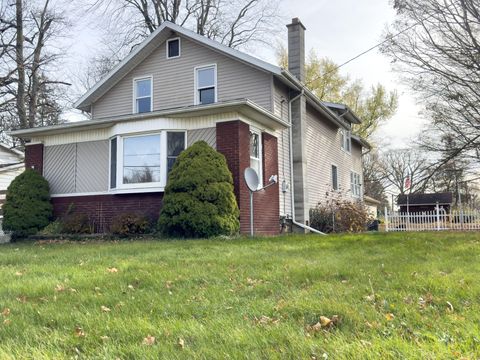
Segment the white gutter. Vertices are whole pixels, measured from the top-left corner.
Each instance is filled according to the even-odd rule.
[[[292,222],[293,224],[302,228],[318,234],[325,235],[326,234],[318,230],[304,224],[300,223],[295,220],[295,212],[294,189],[294,185],[293,162],[293,136],[292,134],[293,130],[293,126],[291,112],[291,107],[292,103],[303,95],[304,95],[304,90],[302,89],[300,94],[289,100],[288,105],[288,113],[290,126],[289,129],[289,144],[290,166],[290,171],[291,193],[291,204]]]

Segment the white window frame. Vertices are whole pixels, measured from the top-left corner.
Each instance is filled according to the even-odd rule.
[[[194,67],[194,105],[200,105],[199,89],[200,90],[205,88],[209,88],[210,86],[208,87],[198,88],[198,77],[197,75],[199,70],[207,69],[209,68],[213,68],[214,70],[214,102],[215,104],[218,100],[218,96],[217,91],[218,93],[217,80],[217,64],[215,63],[213,64],[203,65]]]
[[[263,155],[262,138],[262,134],[261,130],[254,127],[250,126],[249,133],[249,147],[248,152],[249,150],[250,168],[252,164],[252,159],[257,160],[258,160],[259,164],[259,171],[258,176],[259,184],[258,188],[262,188],[263,186]],[[258,137],[259,142],[258,146],[259,150],[259,158],[256,158],[251,155],[250,150],[251,146],[250,145],[250,132],[256,134]]]
[[[150,112],[154,111],[153,110],[153,75],[147,75],[145,76],[137,77],[133,78],[133,107],[132,112],[135,114],[139,113],[137,107],[137,99],[146,98],[146,96],[138,98],[137,97],[136,92],[137,94],[137,87],[136,85],[137,81],[145,80],[149,79],[150,81]]]
[[[137,133],[133,134],[120,134],[110,138],[109,141],[110,146],[109,168],[111,170],[111,141],[114,137],[117,138],[117,156],[116,179],[116,188],[111,188],[110,176],[111,176],[109,169],[109,183],[108,187],[109,192],[137,192],[143,190],[150,190],[164,191],[167,180],[167,148],[167,132],[183,132],[185,135],[185,150],[188,146],[187,129],[166,129],[157,131]],[[124,139],[135,137],[150,136],[153,135],[159,135],[160,147],[160,182],[142,183],[123,184],[123,179],[124,161],[123,157],[124,151]]]
[[[168,39],[166,42],[166,58],[169,59],[179,58],[181,55],[181,39],[180,37],[176,37],[174,38]],[[179,46],[179,54],[176,56],[169,56],[169,43],[176,40],[178,40]]]
[[[350,172],[350,188],[352,197],[359,198],[362,196],[361,191],[361,175],[358,173],[352,170]],[[358,183],[355,182],[355,179],[358,179]],[[358,195],[357,193],[356,189],[357,191],[358,189]]]
[[[339,182],[339,168],[337,164],[333,163],[331,163],[330,166],[330,182],[331,188],[333,191],[337,191],[340,189]],[[337,184],[336,189],[334,188],[333,179],[333,167],[337,168],[336,169],[336,180]]]
[[[347,153],[351,154],[351,149],[352,145],[351,138],[351,130],[344,129],[340,129],[341,139],[341,149]],[[348,144],[348,150],[346,145],[346,144]]]

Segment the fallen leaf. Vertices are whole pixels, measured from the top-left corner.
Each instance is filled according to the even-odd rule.
[[[18,302],[25,303],[27,302],[27,297],[23,295],[16,298],[16,299]]]
[[[102,336],[99,338],[103,341],[105,341],[109,340],[109,337],[108,336]]]
[[[8,308],[4,308],[3,312],[2,310],[2,314],[4,317],[8,317],[6,316],[10,315],[10,309]]]
[[[107,307],[102,305],[101,307],[101,311],[104,312],[110,312],[111,310],[111,309]]]
[[[388,314],[385,314],[385,317],[387,321],[393,321],[395,317],[394,314],[390,313],[386,313]]]
[[[23,273],[19,271],[18,271],[14,274],[17,276],[22,276],[25,274]]]
[[[130,284],[128,285],[128,289],[133,290],[134,290],[134,286]]]
[[[11,321],[10,319],[6,319],[2,322],[6,325],[8,325],[12,322]]]
[[[448,307],[448,310],[452,312],[454,311],[454,308],[452,304],[448,301],[446,303]]]
[[[320,323],[322,327],[326,327],[330,326],[331,322],[333,322],[329,318],[324,316],[320,316]]]
[[[107,271],[110,273],[118,273],[118,269],[114,267],[110,268],[107,268]]]
[[[57,284],[55,288],[55,291],[60,292],[61,292],[65,291],[65,287],[63,285],[59,284]]]
[[[69,291],[73,293],[77,293],[77,290],[73,288],[70,288]]]
[[[85,333],[81,327],[77,326],[76,328],[75,326],[74,333],[77,338],[78,337],[85,337]]]
[[[179,338],[177,343],[181,349],[184,349],[185,345],[184,339],[180,338]]]
[[[349,283],[348,282],[348,280],[345,280],[345,279],[340,282],[343,284]]]
[[[173,282],[171,281],[166,281],[165,285],[167,289],[171,289]]]
[[[263,315],[259,318],[255,317],[254,319],[257,324],[262,325],[277,324],[279,321],[279,319],[274,319],[264,315]]]
[[[154,344],[156,339],[154,339],[156,338],[150,335],[148,335],[148,336],[144,338],[143,343],[145,345],[146,345],[150,346]]]
[[[360,342],[363,346],[368,347],[372,345],[372,343],[368,341],[364,340],[360,340]]]

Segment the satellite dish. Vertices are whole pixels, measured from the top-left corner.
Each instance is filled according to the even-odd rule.
[[[246,184],[250,191],[254,191],[258,190],[259,182],[258,176],[256,172],[253,168],[247,167],[244,172],[244,177]]]

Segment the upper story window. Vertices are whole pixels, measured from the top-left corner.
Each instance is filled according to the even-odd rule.
[[[167,58],[175,58],[180,56],[181,54],[180,42],[180,38],[175,38],[167,40],[166,46]]]
[[[351,131],[345,129],[341,129],[340,131],[341,139],[341,148],[346,151],[349,152],[351,152]]]
[[[156,133],[151,134],[127,136],[118,136],[111,139],[110,144],[110,189],[122,189],[163,188],[166,184],[168,174],[180,153],[185,149],[186,143],[186,131],[161,131]]]
[[[250,167],[254,169],[258,175],[259,183],[259,187],[262,187],[263,181],[262,157],[261,134],[258,130],[250,128]]]
[[[359,174],[355,172],[351,171],[350,175],[351,187],[351,192],[352,196],[356,197],[360,197],[361,195],[361,187],[360,174]]]
[[[143,113],[152,111],[152,77],[147,77],[143,78],[134,79],[134,113]]]
[[[203,67],[199,67],[195,69],[195,104],[210,104],[216,102],[216,86],[217,80],[216,69],[216,65],[211,65]]]
[[[332,164],[331,169],[331,181],[332,189],[334,190],[338,190],[339,186],[338,185],[338,168],[337,166]]]

